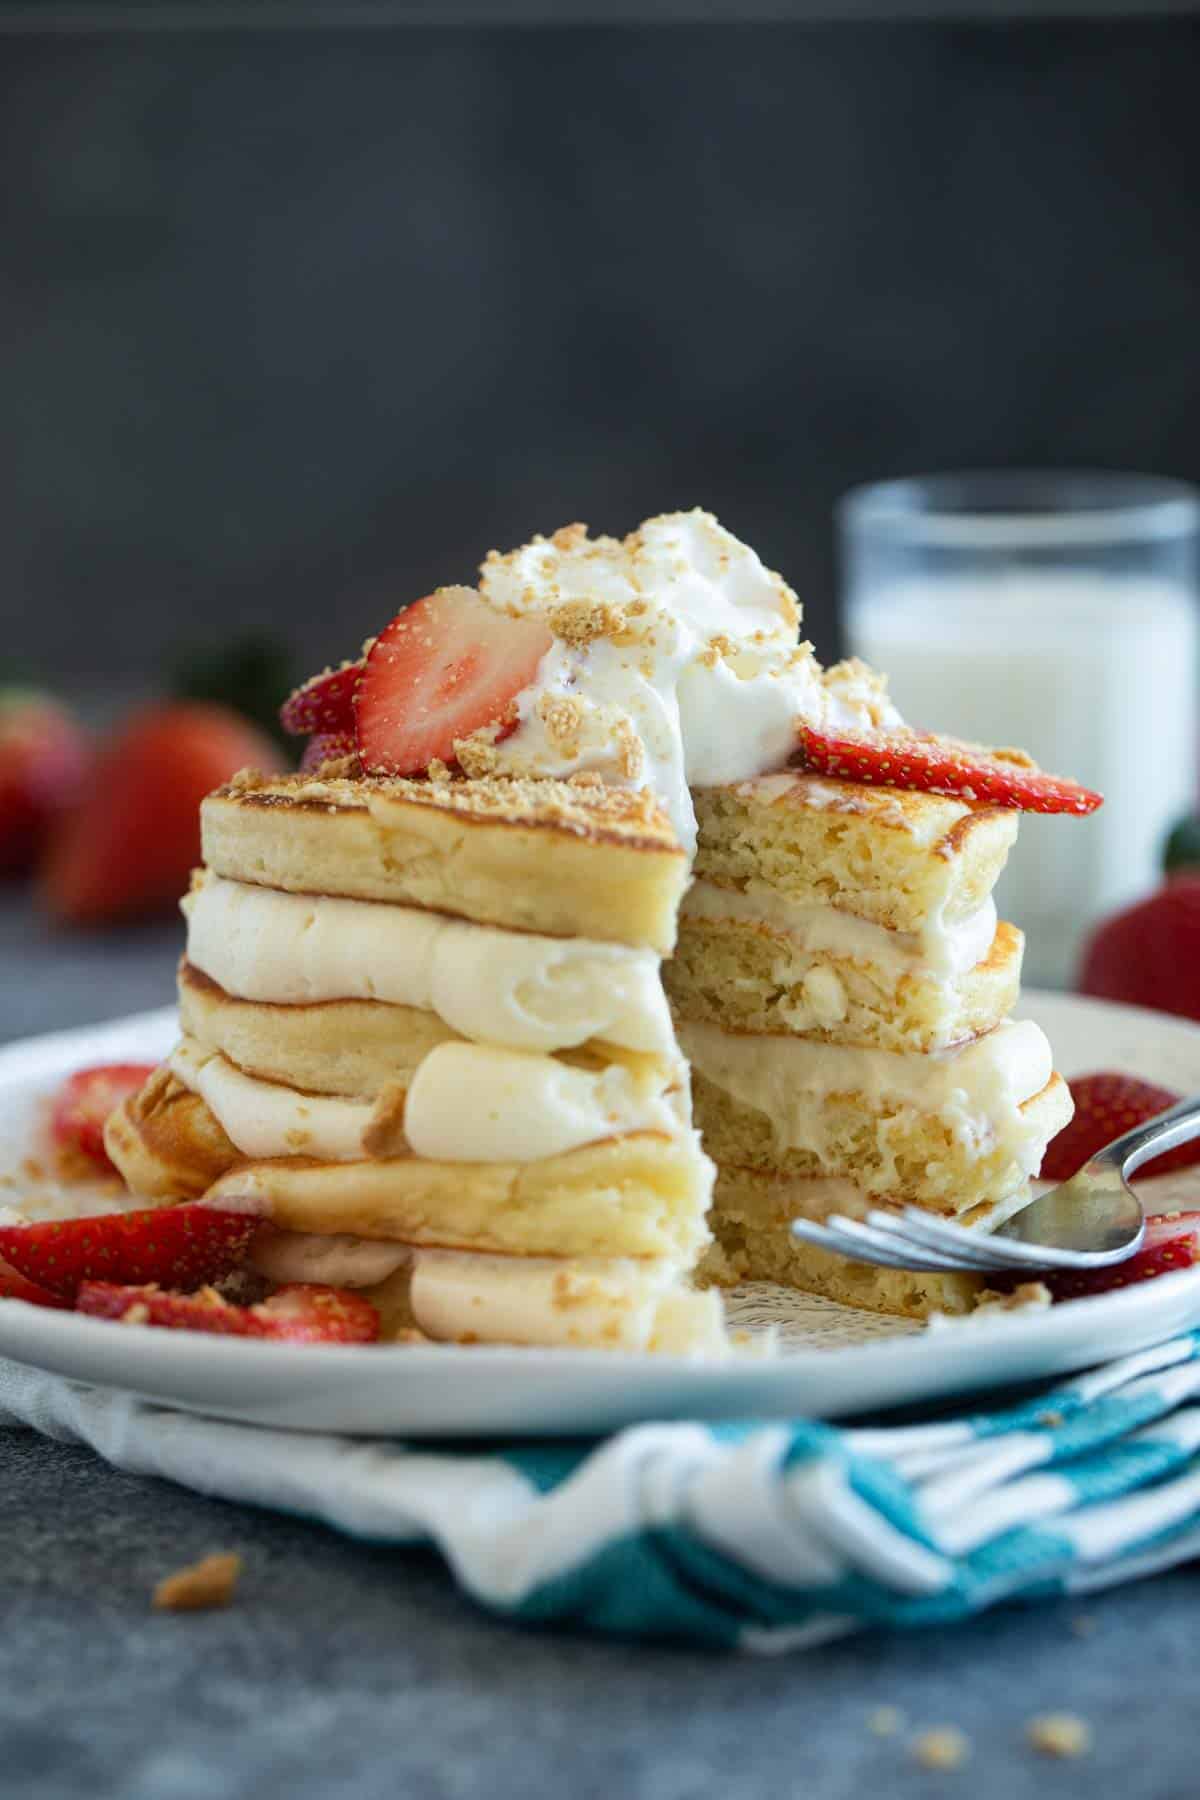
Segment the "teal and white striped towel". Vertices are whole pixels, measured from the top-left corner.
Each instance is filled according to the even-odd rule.
[[[115,1467],[169,1479],[202,1493],[317,1519],[356,1538],[389,1545],[435,1545],[464,1589],[490,1611],[524,1623],[768,1652],[807,1647],[867,1625],[910,1627],[951,1622],[1006,1600],[1085,1592],[1150,1574],[1200,1553],[1200,1331],[1116,1362],[1005,1410],[910,1426],[842,1430],[817,1423],[651,1424],[625,1430],[607,1441],[427,1447],[280,1431],[203,1419],[0,1361],[0,1422],[90,1446]]]

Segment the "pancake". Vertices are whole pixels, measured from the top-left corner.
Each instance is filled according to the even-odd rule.
[[[677,907],[687,879],[687,860],[665,816],[649,794],[588,783],[487,778],[474,780],[316,779],[306,776],[263,777],[251,771],[207,798],[201,808],[203,855],[208,868],[224,877],[281,889],[413,905],[511,929],[669,950],[674,941]]]
[[[938,1113],[918,1111],[898,1103],[873,1104],[863,1092],[832,1093],[823,1099],[818,1126],[806,1147],[780,1147],[767,1114],[740,1102],[693,1070],[693,1105],[705,1148],[721,1169],[735,1167],[798,1178],[848,1177],[872,1197],[919,1205],[935,1213],[951,1216],[1028,1191],[1030,1167],[1037,1168],[1046,1142],[1068,1123],[1073,1109],[1068,1086],[1058,1074],[1019,1108],[1027,1157],[1014,1155],[1010,1146],[982,1147],[955,1135]]]
[[[800,773],[781,772],[730,785],[696,789],[693,794],[700,834],[694,874],[740,889],[757,881],[795,902],[828,904],[899,931],[918,932],[931,920],[957,921],[968,917],[987,901],[1017,834],[1019,815],[1013,810],[969,807],[965,802],[913,791],[868,787]]]
[[[181,1028],[206,1048],[220,1052],[249,1075],[311,1091],[356,1098],[376,1096],[393,1082],[407,1083],[429,1049],[459,1037],[433,1013],[412,1007],[357,1000],[294,1004],[276,1004],[235,998],[185,959],[180,964],[178,980]]]
[[[855,1308],[918,1319],[927,1318],[933,1311],[957,1316],[971,1312],[989,1277],[966,1272],[901,1271],[853,1261],[792,1237],[789,1222],[811,1211],[805,1190],[828,1183],[781,1178],[764,1172],[727,1167],[718,1172],[712,1216],[715,1241],[702,1258],[697,1278],[727,1287],[749,1279],[775,1281]]]
[[[850,957],[806,948],[794,938],[767,925],[717,917],[689,917],[684,915],[674,956],[663,967],[664,984],[677,1018],[710,1022],[743,1032],[803,1036],[838,1044],[872,1046],[894,1051],[935,1051],[982,1035],[1007,1016],[1018,998],[1024,937],[1014,926],[1000,921],[986,956],[966,972],[948,977],[923,964],[895,956],[873,960],[868,951]]]

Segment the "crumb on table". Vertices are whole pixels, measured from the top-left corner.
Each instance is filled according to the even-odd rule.
[[[1059,1758],[1071,1758],[1086,1754],[1091,1747],[1092,1736],[1090,1728],[1086,1721],[1071,1713],[1050,1713],[1032,1718],[1026,1729],[1026,1735],[1031,1746],[1042,1754]]]
[[[241,1557],[232,1551],[212,1554],[167,1576],[156,1585],[153,1597],[153,1608],[161,1610],[201,1610],[227,1606],[231,1601],[242,1567]]]
[[[970,1752],[969,1741],[964,1733],[955,1726],[945,1726],[929,1730],[916,1739],[912,1746],[912,1755],[925,1768],[941,1770],[952,1770],[961,1766],[968,1760]]]

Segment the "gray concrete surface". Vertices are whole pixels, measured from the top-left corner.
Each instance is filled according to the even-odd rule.
[[[516,1631],[478,1613],[431,1555],[361,1546],[318,1527],[241,1508],[108,1470],[89,1454],[18,1432],[0,1433],[0,1791],[29,1800],[300,1800],[476,1800],[567,1795],[576,1800],[846,1800],[863,1794],[906,1800],[966,1792],[975,1800],[1183,1800],[1199,1790],[1188,1719],[1196,1687],[1198,1574],[1191,1569],[1085,1602],[1005,1610],[956,1630],[854,1639],[802,1656],[766,1661]],[[173,927],[117,938],[50,942],[12,897],[0,910],[0,1035],[63,1025],[155,1003],[169,994]],[[156,1615],[148,1604],[155,1580],[191,1559],[230,1547],[245,1557],[245,1580],[228,1612]],[[1024,1744],[1026,1720],[1045,1709],[1074,1709],[1093,1724],[1095,1751],[1079,1763],[1047,1763]],[[934,1774],[911,1759],[912,1735],[949,1722],[969,1734],[972,1760],[965,1770]],[[883,1704],[903,1709],[907,1731],[886,1740],[870,1735],[867,1715]]]

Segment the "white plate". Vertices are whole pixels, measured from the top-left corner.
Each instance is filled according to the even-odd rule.
[[[374,1435],[468,1436],[589,1434],[652,1418],[835,1417],[1067,1373],[1200,1325],[1199,1269],[1042,1312],[982,1319],[932,1332],[759,1285],[732,1301],[735,1318],[782,1320],[785,1349],[777,1359],[715,1364],[611,1353],[452,1346],[331,1348],[270,1345],[112,1324],[7,1302],[0,1306],[0,1354],[83,1381],[104,1384],[194,1411],[273,1426]],[[1152,1013],[1069,997],[1029,993],[1020,1009],[1045,1027],[1064,1074],[1115,1067],[1184,1091],[1200,1091],[1200,1027]],[[71,1069],[95,1060],[157,1060],[174,1039],[174,1014],[162,1012],[0,1049],[0,1165],[14,1169],[27,1152],[41,1100]],[[1146,1196],[1155,1211],[1186,1203],[1200,1185],[1195,1172],[1150,1185]],[[62,1206],[76,1210],[77,1198],[63,1194]]]

